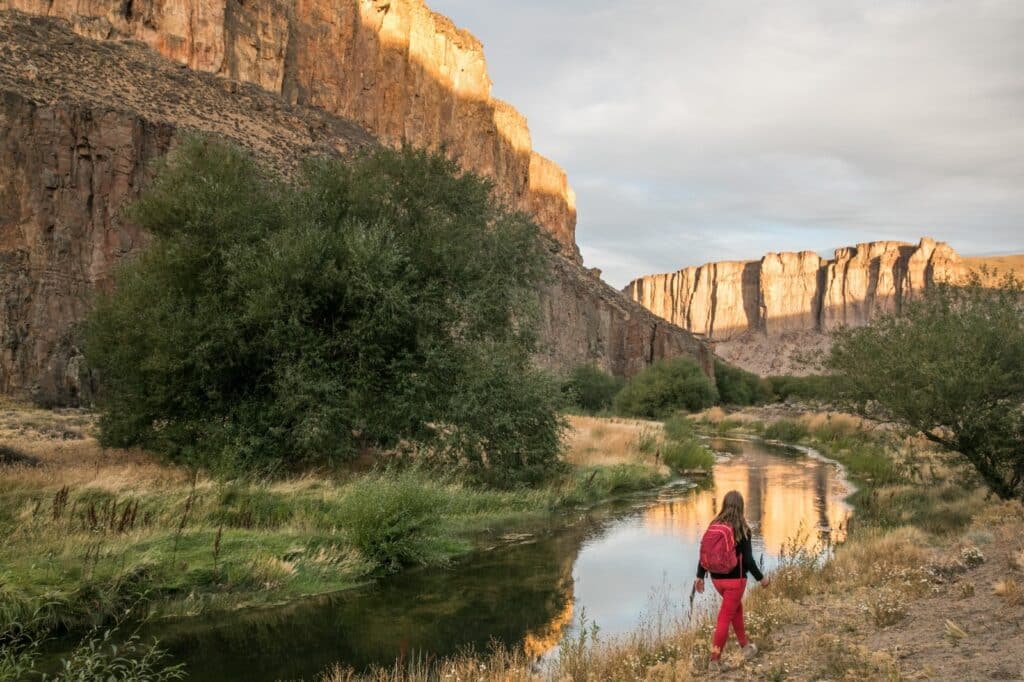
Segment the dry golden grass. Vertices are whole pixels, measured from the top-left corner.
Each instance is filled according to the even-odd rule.
[[[1007,606],[1015,607],[1024,604],[1024,590],[1022,590],[1019,583],[1013,578],[1007,578],[996,582],[993,586],[993,593],[1003,599]]]
[[[657,467],[656,457],[663,430],[662,423],[632,419],[610,419],[582,416],[570,416],[570,429],[566,435],[564,460],[577,467],[608,466],[619,464],[646,464]]]
[[[191,479],[185,468],[170,466],[143,451],[102,448],[96,439],[96,418],[94,414],[81,410],[46,410],[7,401],[0,404],[0,443],[37,460],[37,466],[14,465],[5,467],[2,473],[6,482],[44,489],[64,486],[93,488],[119,493],[179,486]]]
[[[1015,273],[1018,277],[1024,275],[1024,254],[1019,254],[1015,255],[971,257],[964,258],[965,265],[974,270],[978,270],[982,268],[986,268],[991,271],[995,271],[997,276],[1010,272]]]

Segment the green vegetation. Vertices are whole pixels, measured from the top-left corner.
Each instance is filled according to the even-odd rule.
[[[678,472],[691,471],[700,469],[710,471],[715,463],[714,453],[704,444],[695,431],[694,423],[689,419],[681,415],[676,415],[664,421],[664,431],[665,441],[661,445],[662,458],[666,465]]]
[[[154,237],[151,247],[117,274],[115,292],[102,298],[87,326],[86,357],[102,378],[102,442],[114,446],[141,446],[179,462],[232,474],[272,473],[347,459],[366,447],[424,446],[495,484],[538,479],[556,463],[563,421],[556,412],[561,401],[557,384],[531,365],[537,309],[535,292],[546,272],[545,250],[537,226],[521,214],[508,212],[492,200],[490,184],[442,157],[418,151],[378,151],[353,163],[330,159],[311,159],[293,183],[270,175],[241,149],[212,140],[192,139],[172,152],[130,215]]]
[[[784,402],[790,399],[809,400],[824,402],[829,402],[834,396],[834,378],[827,375],[797,376],[784,375],[770,377],[764,380],[764,386],[769,389],[771,394],[770,401],[777,402]]]
[[[978,612],[975,603],[961,608],[958,596],[974,584],[958,577],[971,564],[985,561],[973,546],[962,550],[965,539],[980,534],[968,528],[972,520],[983,519],[984,535],[992,539],[988,548],[1006,551],[1007,539],[1017,538],[1023,510],[1019,505],[994,505],[974,486],[959,481],[963,468],[954,455],[890,431],[868,430],[851,418],[807,415],[791,422],[802,426],[803,439],[843,463],[861,488],[853,499],[856,510],[846,539],[826,561],[801,538],[792,538],[783,549],[781,566],[773,571],[771,586],[751,591],[743,602],[748,632],[763,651],[757,665],[735,671],[775,679],[857,676],[866,679],[899,679],[915,672],[904,661],[874,649],[873,641],[915,638],[914,629],[902,633],[884,630],[911,613],[927,618],[916,603],[921,598],[941,599],[942,616],[927,623],[941,632],[944,620]],[[604,638],[581,614],[573,637],[546,671],[543,679],[690,679],[704,675],[716,611],[710,610],[686,621],[653,617],[624,637]],[[380,670],[364,675],[338,667],[327,675],[329,682],[418,682],[442,678],[498,681],[535,679],[534,661],[522,651],[498,648],[481,656],[468,651],[450,659]],[[668,420],[665,433],[685,437],[692,429],[682,417]],[[992,626],[1012,627],[1013,610],[1004,609]],[[1001,565],[1000,573],[1018,569]],[[789,424],[779,430],[798,431]]]
[[[664,433],[666,438],[670,440],[681,441],[692,439],[696,434],[694,423],[689,419],[681,415],[674,415],[664,421]]]
[[[562,390],[566,403],[574,408],[590,413],[597,413],[611,408],[616,395],[622,388],[625,382],[605,372],[595,365],[591,364],[584,364],[576,367],[562,385]]]
[[[801,422],[793,420],[781,419],[766,426],[762,435],[767,439],[793,443],[798,442],[806,438],[809,434],[808,427]]]
[[[843,406],[869,418],[901,424],[923,434],[929,440],[962,454],[993,492],[1003,499],[1024,499],[1024,361],[1024,286],[1010,275],[998,288],[987,288],[976,275],[966,286],[939,285],[928,289],[921,297],[907,304],[901,316],[886,316],[863,328],[844,330],[837,334],[829,365],[838,378],[839,398]]]
[[[747,406],[767,402],[773,398],[773,389],[770,382],[756,375],[719,360],[715,360],[715,366],[716,384],[719,396],[719,402],[726,405]]]
[[[614,406],[617,413],[629,416],[652,418],[662,418],[678,410],[697,411],[712,406],[718,398],[717,388],[692,358],[679,357],[657,362],[639,374],[621,390],[615,399]]]
[[[97,487],[103,480],[92,479],[85,485],[38,486],[33,469],[10,471],[0,499],[0,530],[6,539],[0,547],[0,638],[16,631],[20,623],[33,622],[41,631],[62,630],[79,631],[128,616],[187,615],[283,601],[346,589],[408,565],[438,565],[469,552],[483,537],[553,515],[568,506],[589,505],[621,493],[653,487],[667,481],[655,468],[637,463],[580,468],[541,487],[501,490],[471,485],[418,468],[365,474],[346,481],[314,476],[264,482],[181,478],[179,471],[162,469],[152,481],[128,469],[134,485],[122,492]]]
[[[559,506],[581,506],[590,505],[613,496],[653,488],[666,482],[667,478],[650,467],[637,464],[618,464],[609,466],[580,468],[574,474],[571,485],[565,491],[559,501]]]
[[[408,565],[437,563],[460,549],[441,535],[440,528],[446,498],[443,491],[434,486],[423,484],[423,479],[413,469],[394,475],[375,475],[362,478],[352,484],[349,493],[341,503],[339,511],[349,530],[348,539],[363,555],[389,571],[394,571]]]
[[[85,638],[66,656],[59,663],[58,670],[52,677],[38,670],[40,650],[45,641],[36,635],[38,629],[29,627],[0,647],[0,680],[52,680],[58,682],[163,682],[187,678],[183,664],[174,665],[167,663],[168,655],[155,644],[143,644],[138,635],[132,634],[122,641],[117,640],[117,629],[95,631]]]
[[[700,469],[709,470],[713,467],[715,461],[714,454],[696,438],[692,438],[682,441],[670,440],[666,442],[662,450],[664,462],[676,471],[683,471]]]

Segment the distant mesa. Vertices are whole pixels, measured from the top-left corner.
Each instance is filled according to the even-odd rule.
[[[816,371],[816,364],[798,361],[799,353],[818,355],[828,346],[825,333],[844,326],[862,326],[883,313],[899,313],[906,303],[937,282],[960,280],[973,267],[983,264],[1000,266],[992,260],[966,261],[947,244],[925,237],[916,244],[892,241],[869,242],[835,250],[834,259],[823,259],[813,252],[768,253],[760,261],[711,263],[670,273],[650,275],[633,280],[624,290],[629,297],[664,319],[716,342],[716,353],[761,374]],[[1008,269],[1011,259],[999,269]]]

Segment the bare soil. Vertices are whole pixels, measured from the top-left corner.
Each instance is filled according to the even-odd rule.
[[[772,634],[769,641],[761,642],[762,652],[752,662],[742,663],[733,638],[725,654],[730,667],[718,678],[730,680],[1024,680],[1024,528],[1024,513],[1019,503],[992,506],[965,534],[929,549],[929,558],[922,571],[921,595],[898,598],[892,606],[892,624],[874,622],[868,605],[877,603],[880,590],[868,587],[837,595],[814,593],[801,600],[802,615]],[[978,549],[983,560],[976,566],[963,558]]]

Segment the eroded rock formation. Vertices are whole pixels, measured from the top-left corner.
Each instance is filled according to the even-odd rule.
[[[839,327],[864,325],[880,313],[898,313],[904,303],[935,282],[962,278],[967,269],[961,258],[950,246],[925,237],[917,244],[890,241],[866,243],[836,250],[834,260],[823,259],[813,252],[767,254],[759,261],[713,263],[665,274],[651,275],[632,281],[624,293],[657,315],[677,325],[722,343],[743,337],[751,348],[762,343],[749,337],[755,333],[771,338],[830,331]],[[721,343],[718,348],[728,357],[730,346]],[[809,340],[804,346],[821,346]]]
[[[188,68],[256,85],[293,103],[316,106],[359,124],[385,144],[445,149],[463,167],[494,179],[499,194],[514,207],[530,213],[575,257],[575,198],[562,168],[533,151],[526,119],[509,104],[493,98],[482,46],[472,35],[429,9],[422,0],[87,0],[0,0],[0,8],[67,19],[78,33],[95,39],[133,38]]]
[[[83,371],[76,327],[89,310],[94,292],[108,283],[113,266],[145,246],[148,237],[123,217],[123,210],[150,178],[150,163],[172,146],[182,131],[197,130],[221,135],[253,150],[261,159],[283,173],[291,172],[301,158],[311,154],[348,155],[380,143],[354,122],[313,106],[294,104],[256,85],[240,83],[175,65],[138,42],[88,40],[74,33],[65,21],[0,11],[0,392],[57,404],[73,403],[90,392],[93,378]],[[562,369],[592,361],[620,375],[632,375],[657,358],[680,354],[695,355],[709,368],[712,359],[706,345],[627,299],[580,265],[573,249],[562,249],[564,255],[552,254],[552,278],[539,294],[544,312],[541,364]],[[188,52],[201,61],[218,52],[197,48]],[[533,208],[542,216],[545,202]]]

